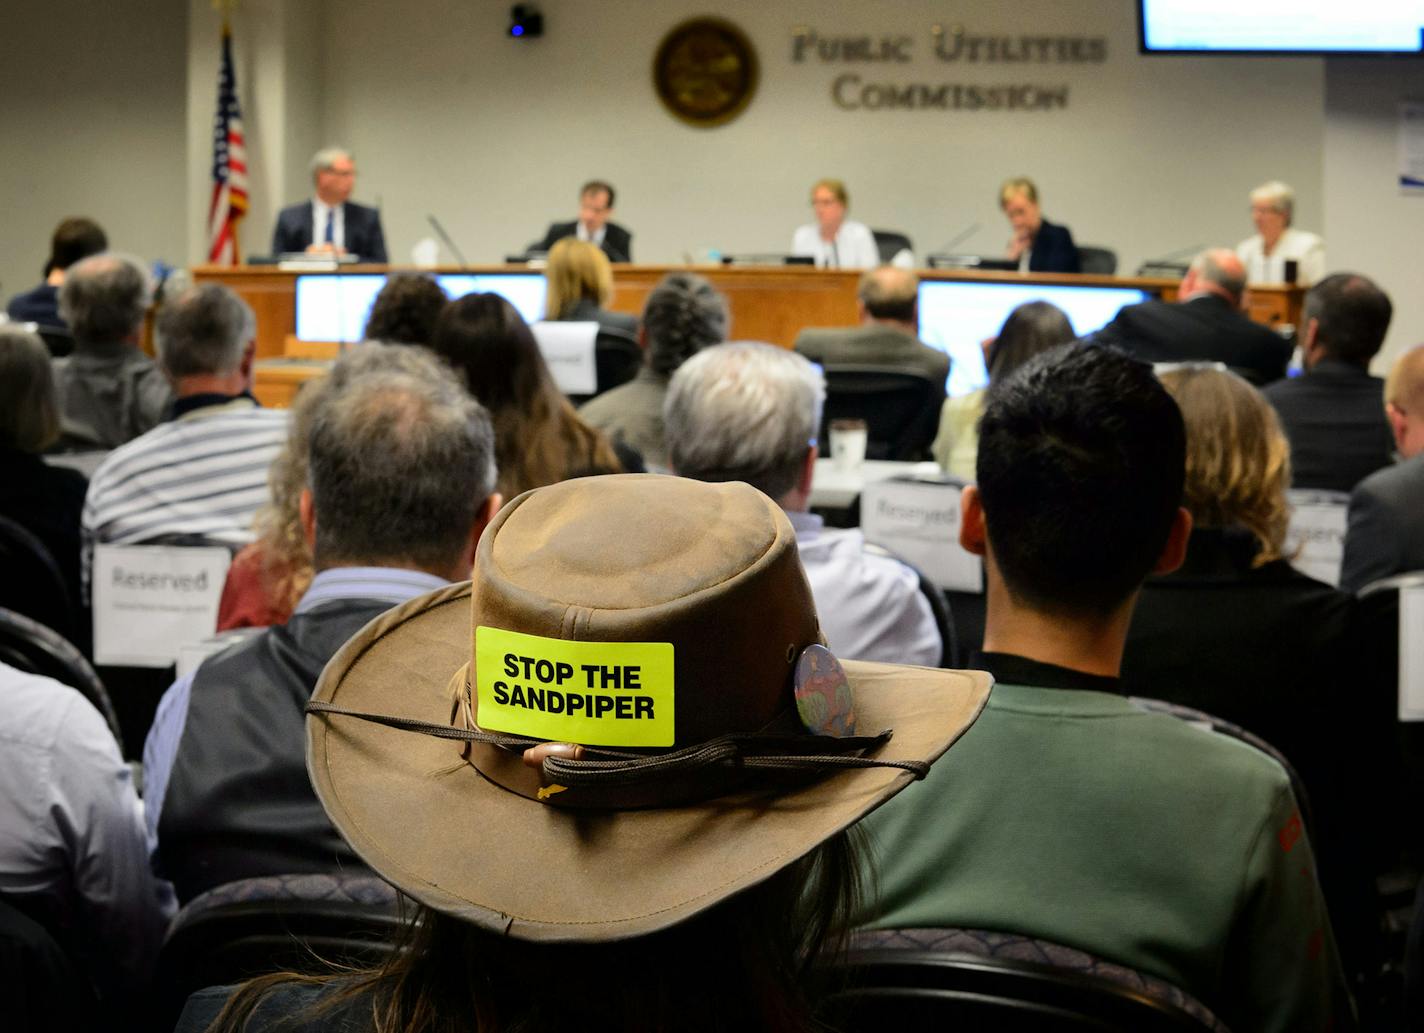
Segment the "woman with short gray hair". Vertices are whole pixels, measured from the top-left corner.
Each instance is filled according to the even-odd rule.
[[[1257,231],[1255,235],[1240,243],[1235,250],[1246,268],[1249,283],[1294,283],[1307,286],[1324,277],[1327,265],[1321,236],[1292,227],[1295,195],[1291,187],[1280,181],[1270,181],[1255,188],[1249,195],[1252,219]]]

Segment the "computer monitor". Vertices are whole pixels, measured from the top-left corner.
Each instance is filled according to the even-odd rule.
[[[383,274],[335,274],[331,275],[301,275],[296,278],[296,336],[303,341],[330,341],[350,343],[360,341],[374,301],[387,279]],[[434,278],[452,299],[474,292],[492,292],[506,298],[529,324],[544,317],[546,282],[541,272],[520,273],[442,274]]]
[[[945,389],[949,395],[962,395],[987,385],[988,377],[981,341],[996,336],[1011,311],[1022,303],[1043,300],[1062,308],[1079,337],[1099,329],[1112,319],[1122,306],[1146,301],[1150,294],[1138,289],[1097,286],[1050,286],[1046,285],[923,280],[918,295],[920,338],[927,344],[945,351],[953,361]]]

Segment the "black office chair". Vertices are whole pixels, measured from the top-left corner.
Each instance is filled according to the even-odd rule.
[[[960,657],[954,620],[944,591],[932,581],[915,565],[893,551],[877,543],[865,542],[864,549],[868,553],[896,560],[910,569],[917,577],[920,591],[927,601],[942,643],[942,651],[938,666],[945,668],[955,668],[960,666]]]
[[[907,235],[895,231],[872,229],[872,233],[879,255],[880,263],[890,263],[901,250],[913,252],[913,245],[911,239]]]
[[[96,1003],[88,981],[54,935],[35,919],[7,901],[0,900],[0,994],[4,1001],[5,1028],[12,1033],[78,1033],[107,1027],[98,1023]]]
[[[868,431],[866,458],[877,460],[919,461],[929,458],[929,447],[935,435],[944,395],[944,384],[924,375],[899,368],[855,365],[835,365],[824,368],[827,390],[821,429],[822,447],[828,449],[830,421],[838,419],[853,418],[866,420]]]
[[[403,928],[399,894],[388,884],[370,873],[280,875],[247,879],[214,888],[190,901],[175,917],[160,952],[154,986],[159,990],[153,1029],[172,1029],[185,1000],[195,991],[212,986],[232,984],[261,974],[286,970],[322,973],[330,963],[365,966],[378,963],[394,952]]]
[[[643,351],[638,345],[636,335],[620,329],[601,326],[595,335],[595,354],[596,390],[591,394],[576,394],[567,396],[576,407],[596,396],[633,379],[643,361]]]
[[[1118,262],[1117,254],[1114,250],[1106,248],[1090,246],[1078,246],[1080,272],[1086,274],[1112,275],[1116,273]]]
[[[844,959],[823,965],[812,986],[820,1019],[844,1033],[894,1030],[898,1033],[939,1033],[944,1030],[993,1030],[997,1033],[1115,1033],[1225,1033],[1226,1028],[1206,1007],[1170,982],[1062,945],[1013,933],[951,929],[913,929],[857,932]]]
[[[79,691],[102,715],[122,749],[120,726],[112,703],[103,683],[91,665],[73,644],[53,630],[25,616],[0,607],[0,662],[23,671],[52,678]]]
[[[0,517],[0,606],[30,618],[59,633],[72,642],[79,642],[79,612],[58,566],[45,544],[27,528],[12,519]]]

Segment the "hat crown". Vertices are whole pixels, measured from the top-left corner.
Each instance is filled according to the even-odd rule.
[[[821,640],[812,597],[797,555],[794,531],[778,505],[743,482],[712,484],[656,475],[617,475],[574,480],[528,492],[512,501],[483,535],[477,553],[472,592],[472,634],[482,627],[564,641],[620,643],[669,643],[673,648],[675,746],[685,746],[728,734],[757,732],[795,706],[791,682],[800,650]]]

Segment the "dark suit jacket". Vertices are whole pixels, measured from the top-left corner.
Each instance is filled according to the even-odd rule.
[[[347,251],[372,264],[384,264],[388,261],[379,210],[347,201],[343,206],[345,245]],[[278,255],[289,252],[302,252],[313,242],[313,210],[311,201],[285,207],[280,211],[273,234],[272,253]]]
[[[1381,578],[1424,569],[1424,458],[1422,454],[1370,475],[1355,488],[1350,501],[1340,588],[1354,592]]]
[[[1383,408],[1383,381],[1357,366],[1334,360],[1323,360],[1298,378],[1277,381],[1263,392],[1275,408],[1290,441],[1293,488],[1351,492],[1362,479],[1390,464],[1394,441]]]
[[[11,320],[18,322],[32,322],[45,327],[67,327],[67,323],[58,314],[58,287],[42,283],[33,289],[16,295],[8,301],[7,312]]]
[[[1259,385],[1283,378],[1293,345],[1268,328],[1249,319],[1218,294],[1203,294],[1182,302],[1170,303],[1157,299],[1122,308],[1113,321],[1092,337],[1099,342],[1115,345],[1138,359],[1151,363],[1197,362],[1222,362]]]
[[[613,222],[605,224],[605,234],[601,248],[611,262],[632,262],[631,240],[632,235],[628,230]],[[528,250],[548,252],[559,240],[577,235],[577,220],[568,222],[551,224],[544,238],[531,246]]]
[[[1081,271],[1078,251],[1068,227],[1043,220],[1031,249],[1029,264],[1029,272],[1044,272],[1077,273]]]
[[[795,350],[806,358],[823,366],[862,365],[898,367],[927,376],[942,385],[949,374],[950,360],[946,353],[925,344],[912,335],[890,326],[871,323],[849,328],[820,328],[803,330],[796,339]]]

